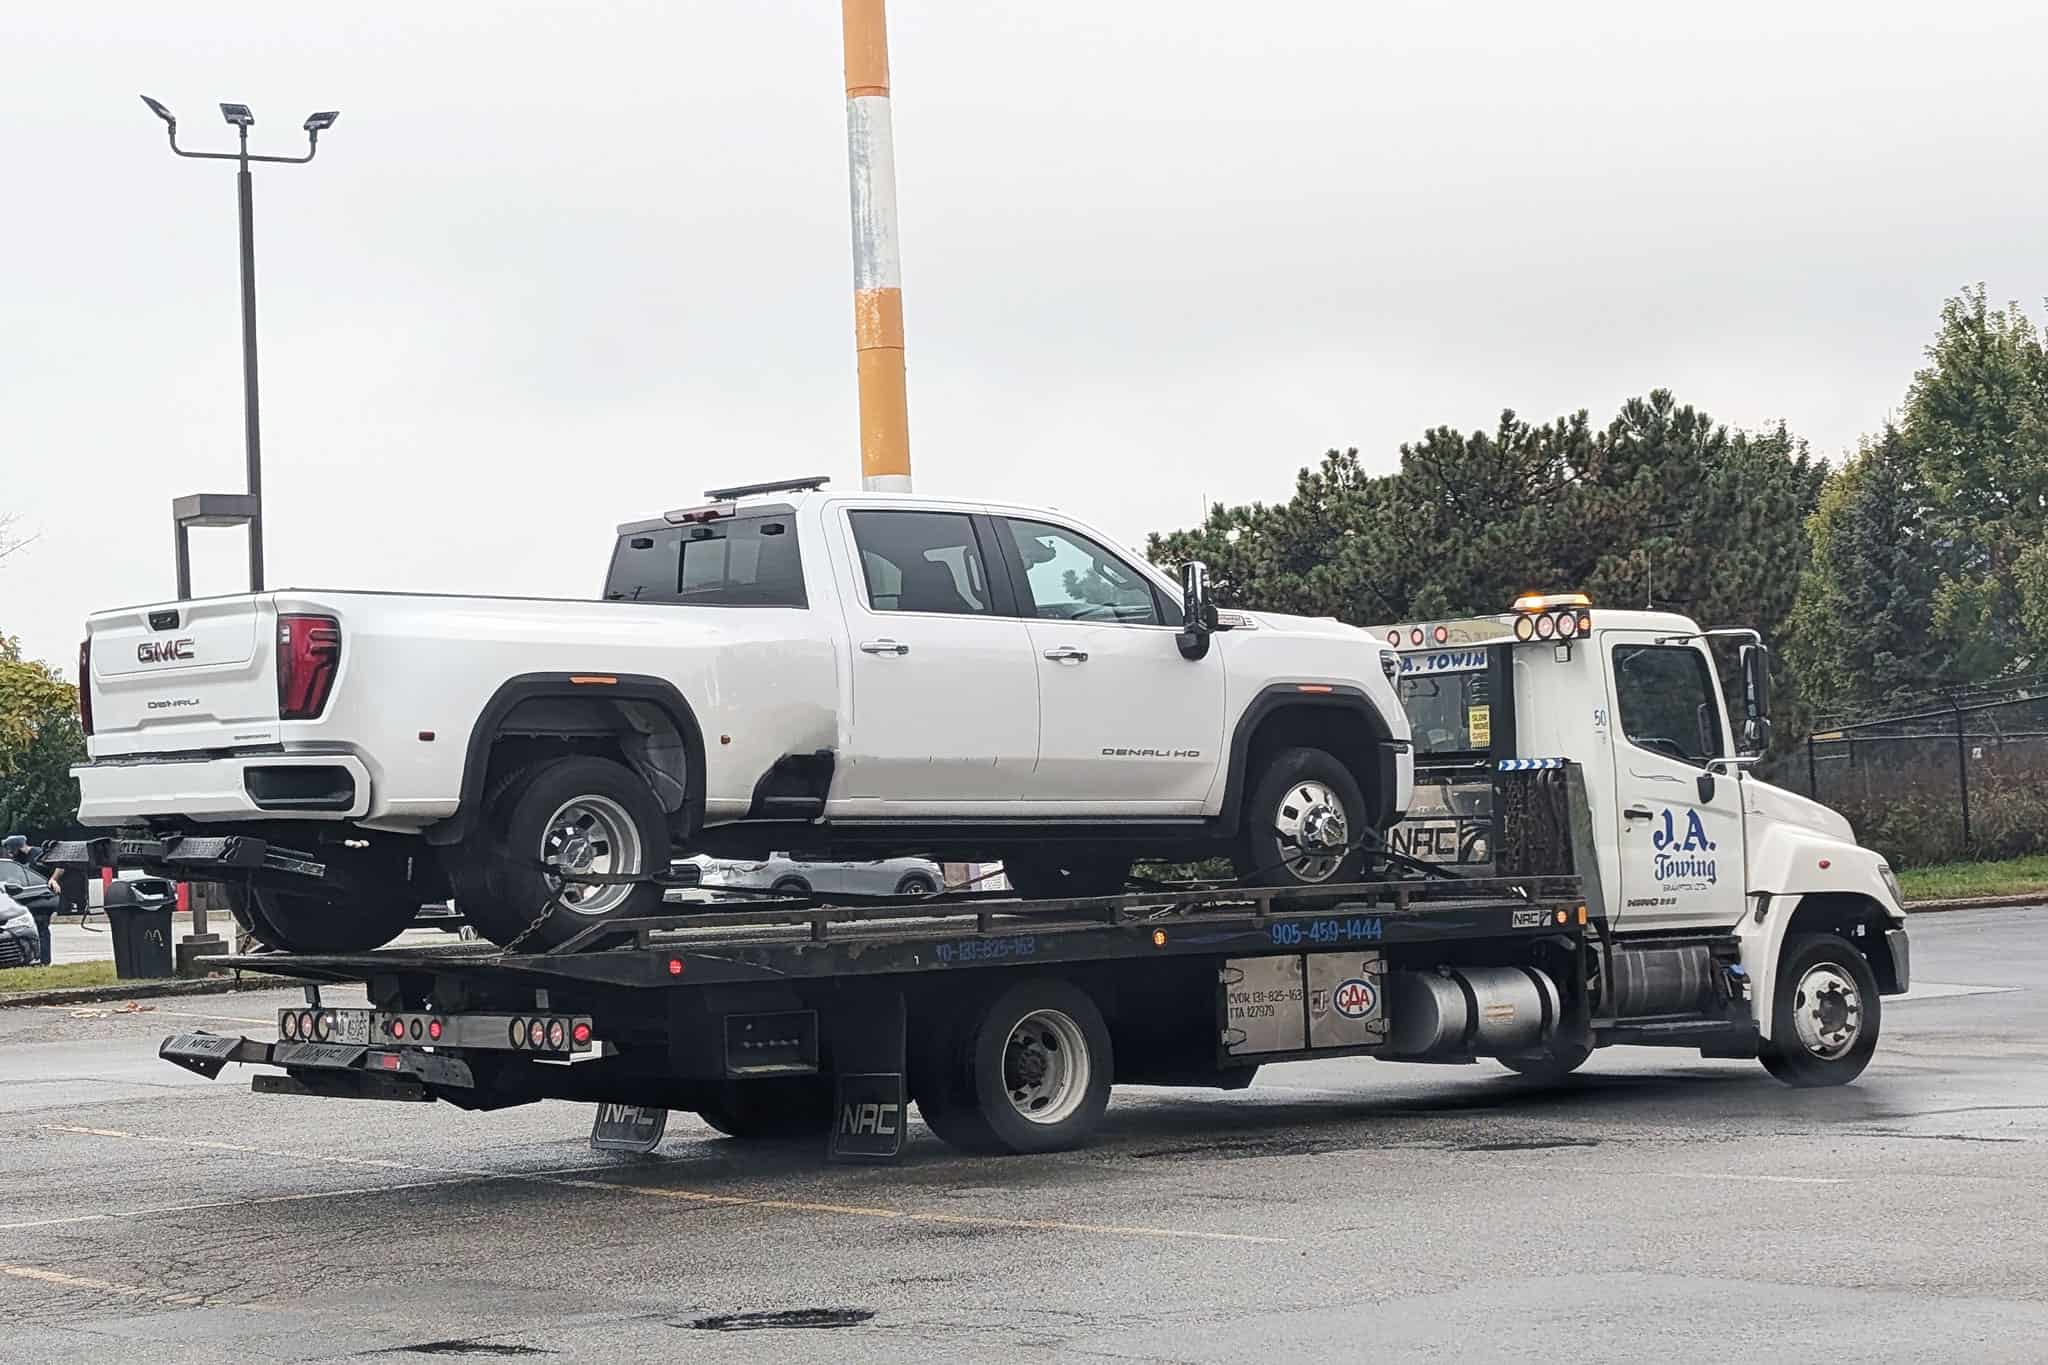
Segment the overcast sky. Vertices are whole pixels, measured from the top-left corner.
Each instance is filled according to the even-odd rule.
[[[2048,102],[2041,94],[2048,11],[2034,3],[1438,4],[1309,0],[891,0],[914,478],[920,490],[1055,503],[1130,541],[1198,519],[1203,499],[1277,499],[1325,447],[1357,445],[1379,469],[1428,426],[1490,427],[1504,405],[1540,420],[1665,386],[1735,426],[1783,421],[1833,456],[1895,408],[1947,295],[1975,280],[2036,310],[2048,286]],[[342,110],[315,163],[258,172],[257,223],[271,583],[594,596],[617,522],[688,502],[709,485],[815,472],[858,486],[839,10],[833,0],[554,5],[12,4],[0,11],[0,109],[8,189],[0,216],[0,497],[40,539],[0,567],[0,627],[67,671],[87,612],[171,595],[170,498],[242,487],[233,170],[171,157],[138,92],[171,105],[190,146],[229,147],[218,100],[252,104],[259,151],[296,153],[307,111]],[[240,532],[199,532],[197,591],[242,587]]]

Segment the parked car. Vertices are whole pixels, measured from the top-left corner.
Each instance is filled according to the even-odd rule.
[[[939,864],[922,858],[907,857],[872,861],[798,861],[786,853],[776,853],[761,861],[726,860],[703,857],[691,859],[701,870],[702,884],[708,887],[763,888],[792,895],[841,894],[916,896],[936,894],[946,884]]]
[[[39,934],[33,917],[27,907],[8,893],[13,887],[0,887],[0,968],[30,966],[39,964],[41,954]]]
[[[38,915],[52,915],[59,912],[60,898],[57,892],[48,885],[48,874],[36,868],[6,859],[0,859],[0,893],[10,897],[24,908]]]

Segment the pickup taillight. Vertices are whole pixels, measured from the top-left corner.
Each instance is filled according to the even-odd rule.
[[[325,616],[285,614],[279,616],[277,675],[280,720],[315,720],[322,713],[333,684],[341,651],[341,630],[337,619]]]
[[[91,641],[89,635],[79,646],[77,681],[78,706],[83,733],[89,737],[93,732],[93,721],[91,695]]]

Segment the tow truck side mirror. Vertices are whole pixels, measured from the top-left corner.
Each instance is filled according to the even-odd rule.
[[[1188,561],[1181,566],[1184,624],[1176,639],[1181,655],[1190,660],[1200,660],[1208,652],[1211,635],[1216,628],[1215,609],[1209,600],[1206,565],[1200,561]]]
[[[1768,747],[1771,735],[1769,649],[1761,644],[1744,645],[1740,653],[1745,715],[1743,734],[1744,746],[1754,753],[1761,753]]]

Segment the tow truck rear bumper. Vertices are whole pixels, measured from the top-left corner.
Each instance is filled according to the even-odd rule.
[[[61,841],[53,844],[40,860],[49,866],[96,872],[104,868],[139,868],[174,879],[207,880],[210,873],[228,879],[261,870],[317,879],[327,878],[327,865],[304,854],[272,845],[263,839],[245,835],[197,835],[173,834],[160,837],[103,837],[80,841]]]
[[[420,1102],[437,1099],[430,1087],[473,1091],[477,1082],[467,1062],[419,1050],[309,1041],[268,1043],[248,1038],[201,1031],[168,1036],[161,1045],[158,1056],[212,1080],[230,1063],[273,1066],[285,1069],[286,1075],[257,1075],[252,1082],[255,1092]]]

